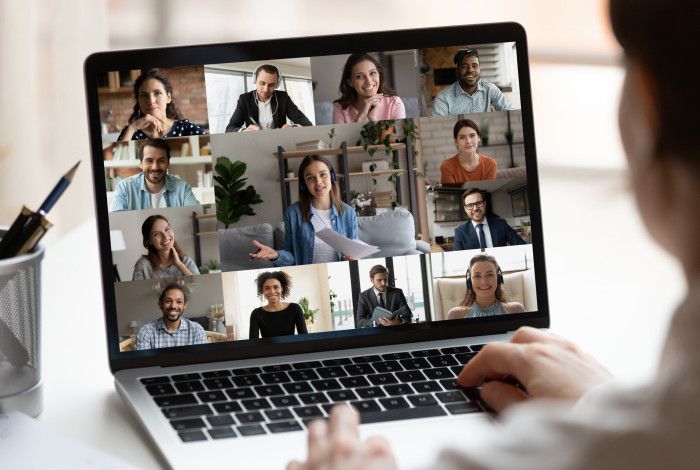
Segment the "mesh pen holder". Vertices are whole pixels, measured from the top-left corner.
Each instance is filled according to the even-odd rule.
[[[0,260],[0,412],[18,410],[35,417],[42,412],[42,390],[40,360],[40,311],[41,261],[44,255],[43,245],[39,245],[31,253],[16,257]],[[0,239],[6,232],[6,228],[0,228]]]

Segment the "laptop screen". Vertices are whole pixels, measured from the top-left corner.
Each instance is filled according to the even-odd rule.
[[[195,357],[243,357],[364,344],[378,344],[506,330],[547,321],[541,229],[525,40],[521,29],[512,24],[479,29],[455,28],[254,43],[97,54],[86,61],[86,78],[93,144],[96,199],[101,240],[110,357],[157,358],[173,352]]]

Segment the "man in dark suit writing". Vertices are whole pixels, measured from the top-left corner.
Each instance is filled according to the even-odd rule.
[[[286,92],[277,90],[280,77],[279,70],[274,65],[264,64],[255,69],[255,90],[240,95],[234,112],[226,128],[226,132],[233,132],[292,127],[287,122],[288,118],[294,125],[309,126],[313,125],[308,118],[297,107]]]
[[[486,216],[487,208],[484,191],[475,188],[471,188],[463,193],[462,198],[464,209],[470,221],[458,226],[455,231],[454,250],[481,249],[482,251],[486,248],[525,244],[524,240],[508,225],[504,219]]]
[[[356,326],[359,328],[376,326],[372,320],[372,315],[374,308],[378,306],[395,313],[400,308],[405,307],[403,311],[394,318],[390,319],[381,317],[377,323],[377,326],[391,326],[411,322],[412,314],[408,306],[404,295],[401,289],[389,286],[388,283],[389,273],[387,268],[381,265],[375,265],[370,270],[369,275],[372,283],[372,287],[360,293],[356,317]]]

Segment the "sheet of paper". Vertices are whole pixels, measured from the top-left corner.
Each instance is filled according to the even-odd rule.
[[[365,243],[358,239],[352,240],[340,234],[329,228],[325,228],[317,232],[316,231],[316,236],[337,251],[348,257],[362,258],[378,252],[379,248]]]
[[[19,412],[14,411],[7,414],[0,414],[0,467],[4,469],[23,470],[45,469],[64,470],[100,470],[135,469],[137,468],[124,461],[90,447],[55,431],[45,424],[29,417]]]

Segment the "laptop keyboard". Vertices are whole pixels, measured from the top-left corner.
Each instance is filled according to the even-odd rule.
[[[183,442],[242,437],[304,430],[312,420],[328,418],[332,406],[343,404],[355,407],[360,414],[361,423],[370,423],[460,414],[485,411],[475,392],[458,389],[456,379],[464,364],[470,360],[483,345],[474,345],[323,360],[172,375],[145,378],[141,381]]]

